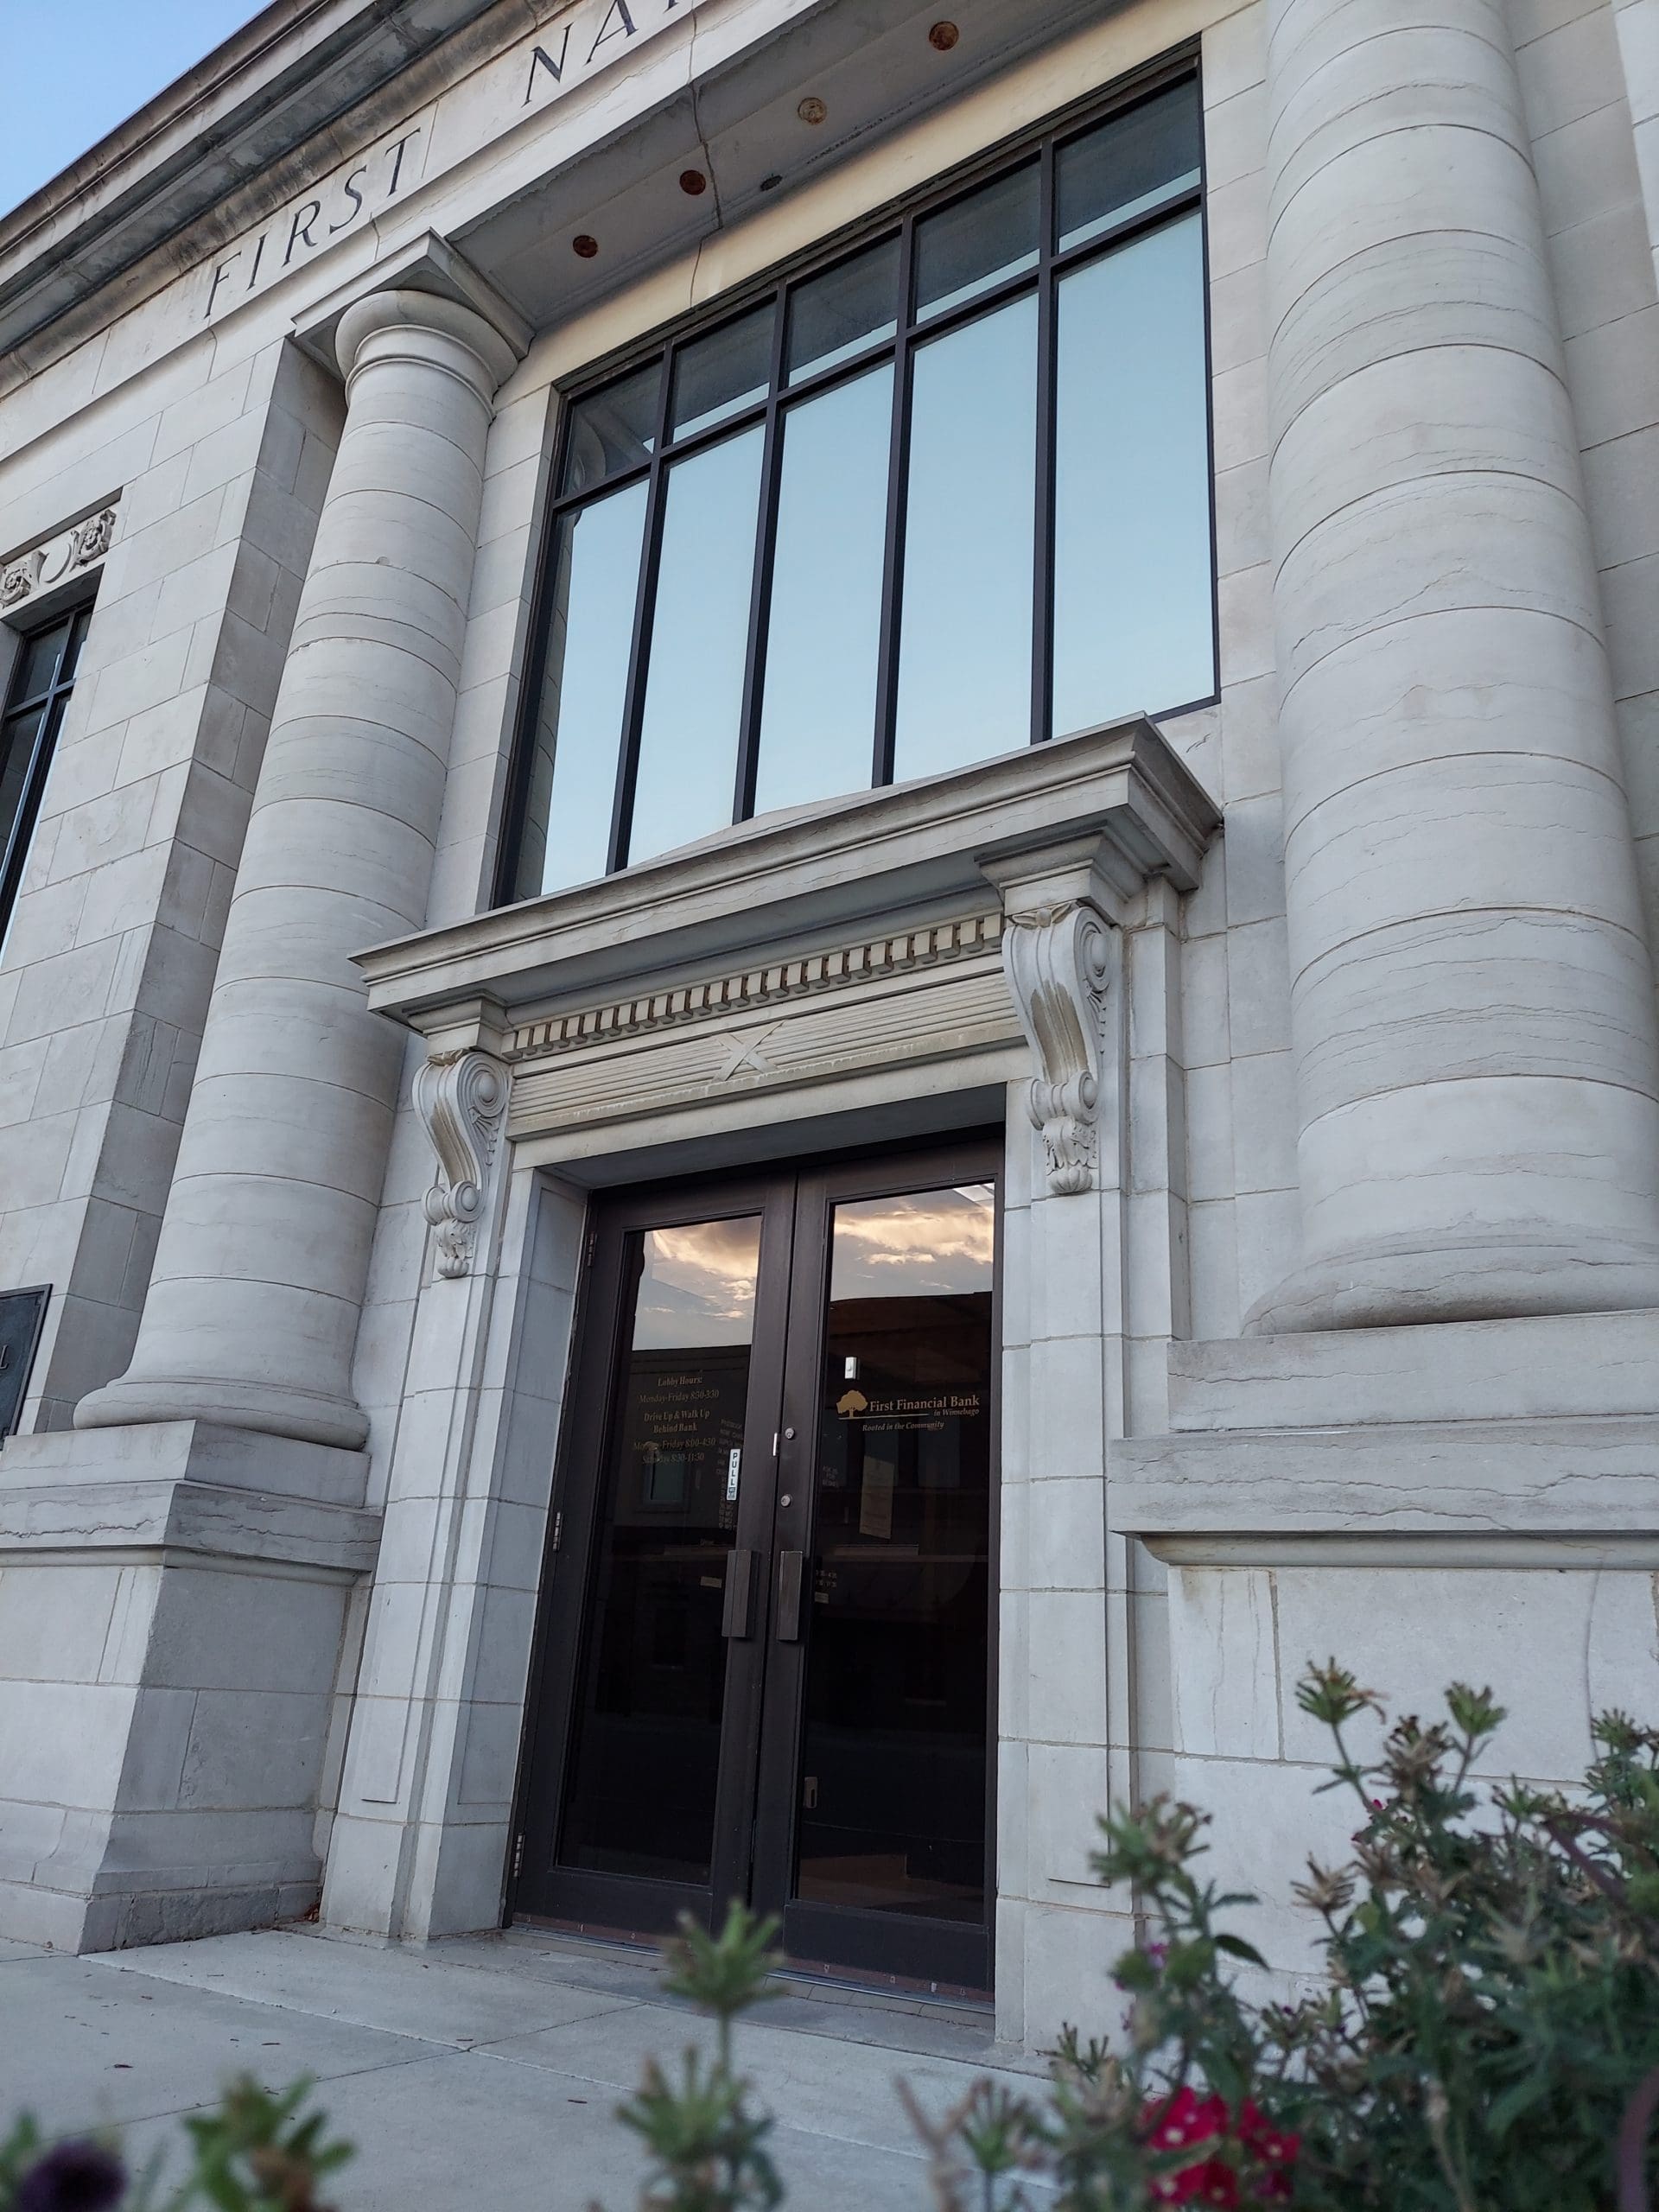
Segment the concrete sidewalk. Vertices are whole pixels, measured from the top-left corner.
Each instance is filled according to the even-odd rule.
[[[53,2132],[114,2124],[135,2161],[177,2133],[172,2119],[212,2101],[224,2078],[245,2069],[274,2088],[310,2073],[334,2126],[359,2147],[330,2191],[343,2212],[423,2212],[486,2204],[495,2212],[582,2212],[597,2197],[610,2212],[632,2212],[644,2164],[633,2138],[613,2116],[650,2054],[669,2061],[709,2031],[686,2007],[663,1994],[653,1955],[527,1931],[443,1941],[422,1951],[376,1948],[288,1929],[79,1958],[0,1944],[0,2130],[26,2107]],[[901,2074],[930,2111],[942,2111],[983,2073],[1031,2083],[1033,2061],[990,2041],[989,2015],[918,2003],[911,2008],[796,1980],[738,2030],[738,2060],[779,2121],[772,2141],[793,2211],[926,2212],[925,2167],[893,2085]]]

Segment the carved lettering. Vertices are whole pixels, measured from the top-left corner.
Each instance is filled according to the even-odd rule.
[[[590,67],[601,48],[610,41],[618,37],[632,38],[636,34],[636,27],[625,0],[612,0],[588,54],[588,62]],[[611,28],[613,16],[618,19],[617,28]]]
[[[344,194],[352,203],[349,211],[340,221],[329,224],[329,232],[331,236],[347,227],[362,208],[364,196],[356,188],[356,181],[366,175],[366,164],[350,172],[343,182],[341,188]]]
[[[395,194],[398,189],[406,148],[422,133],[418,126],[395,142],[391,149],[392,156],[391,175],[386,194],[388,200]]]
[[[536,92],[538,69],[546,71],[556,85],[562,85],[569,48],[570,27],[568,22],[564,28],[557,62],[538,44],[533,47],[523,105],[529,105]]]
[[[208,317],[213,313],[219,286],[228,273],[232,264],[241,257],[241,249],[237,249],[214,266],[206,313]],[[260,243],[263,247],[263,237]]]
[[[305,203],[295,213],[289,232],[288,246],[283,257],[283,267],[289,266],[296,242],[302,238],[308,250],[314,244],[310,228],[321,215],[321,200],[313,200]]]
[[[459,160],[513,126],[525,108],[547,103],[595,75],[656,31],[690,15],[700,0],[576,0],[531,38],[506,51],[467,88],[467,116],[480,118],[453,153]],[[340,176],[319,178],[296,207],[207,267],[203,320],[209,320],[326,249],[334,239],[371,220],[375,209],[420,181],[431,135],[429,113],[389,143],[360,156]],[[262,269],[265,246],[278,235],[285,241],[269,273]]]

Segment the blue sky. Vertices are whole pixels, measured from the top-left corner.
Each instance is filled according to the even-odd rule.
[[[0,213],[8,212],[70,163],[256,14],[264,0],[0,0],[0,48],[5,65],[0,78]]]

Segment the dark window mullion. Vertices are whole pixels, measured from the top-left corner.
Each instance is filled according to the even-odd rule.
[[[529,739],[540,709],[553,613],[556,549],[563,517],[585,503],[575,497],[562,504],[554,500],[547,507],[535,573],[534,625],[524,672],[519,722],[502,817],[500,840],[495,859],[492,905],[499,906],[528,896],[518,880],[534,765],[534,749]],[[550,487],[555,490],[563,479],[572,432],[575,405],[568,395],[561,395]]]
[[[650,477],[652,464],[648,461],[612,475],[596,485],[586,486],[552,503],[550,512],[551,518],[556,523],[575,511],[600,503],[602,499],[614,495]]]
[[[607,871],[613,873],[626,865],[632,825],[652,627],[660,559],[667,477],[666,447],[677,346],[664,354],[656,444],[650,469],[645,534],[632,632]]]
[[[765,415],[765,439],[736,771],[733,819],[740,823],[753,815],[780,483],[784,410],[782,395],[787,314],[785,296],[782,286],[776,296],[769,393]]]
[[[1058,313],[1058,280],[1052,270],[1058,223],[1055,148],[1051,139],[1043,149],[1039,201],[1039,276],[1038,305],[1034,556],[1031,742],[1043,743],[1050,734],[1052,714],[1052,656],[1054,554],[1057,381],[1055,335]]]
[[[912,361],[913,350],[914,217],[908,217],[902,226],[899,277],[899,327],[894,350],[893,408],[890,448],[888,498],[878,658],[878,683],[872,782],[876,788],[892,783],[893,772],[911,417]]]
[[[1051,265],[1060,276],[1180,216],[1198,210],[1202,205],[1202,187],[1192,187],[1150,208],[1141,210],[1117,226],[1053,254]]]

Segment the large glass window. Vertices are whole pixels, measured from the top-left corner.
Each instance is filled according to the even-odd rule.
[[[1135,712],[1167,713],[1213,696],[1216,677],[1198,86],[1184,76],[1096,121],[1057,132],[963,188],[934,194],[880,233],[691,332],[566,405],[532,693],[521,745],[500,895],[518,899],[558,889],[709,835],[750,816],[961,766]]]
[[[80,609],[23,639],[17,652],[0,722],[0,932],[7,926],[16,897],[46,777],[90,619],[90,609]]]

